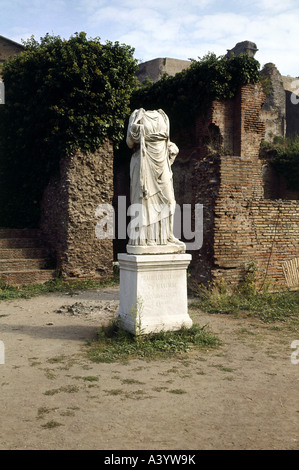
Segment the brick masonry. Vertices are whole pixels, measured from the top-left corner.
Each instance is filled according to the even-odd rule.
[[[299,288],[299,192],[288,191],[284,182],[278,181],[279,189],[274,187],[275,177],[259,158],[260,141],[268,134],[283,135],[286,127],[286,135],[298,134],[298,118],[297,107],[290,104],[291,87],[286,93],[286,111],[281,112],[285,86],[281,87],[279,74],[272,67],[276,80],[274,84],[282,97],[279,103],[273,99],[278,96],[276,91],[268,103],[259,85],[249,85],[242,87],[235,99],[214,102],[204,116],[198,116],[195,122],[181,133],[173,138],[180,148],[180,153],[173,167],[175,192],[178,203],[204,204],[204,237],[202,249],[192,252],[191,274],[194,279],[205,281],[223,279],[233,286],[242,280],[249,262],[254,262],[259,268],[261,283],[271,281],[273,289],[284,287]],[[112,203],[114,195],[113,180],[117,180],[117,193],[126,195],[129,184],[127,171],[113,173],[113,147],[108,141],[97,152],[85,155],[78,153],[69,159],[62,159],[60,163],[60,175],[52,179],[45,192],[42,207],[41,229],[58,269],[64,277],[89,277],[99,278],[111,273],[114,254],[124,249],[126,241],[98,240],[95,235],[95,229],[98,219],[94,213],[100,203]],[[0,36],[0,66],[10,56],[23,51],[23,46]],[[159,61],[159,73],[166,66],[179,64]],[[189,64],[181,64],[183,69]]]
[[[200,281],[213,281],[223,279],[228,285],[235,286],[243,279],[249,265],[252,261],[258,267],[259,284],[270,283],[273,290],[284,287],[299,288],[299,202],[297,193],[297,200],[271,200],[264,197],[263,163],[259,158],[260,143],[264,136],[265,126],[261,118],[261,110],[265,97],[259,85],[248,85],[242,87],[235,99],[224,102],[214,102],[206,116],[198,118],[196,123],[192,165],[193,203],[200,203],[204,205],[204,243],[201,249],[192,253],[192,276]]]
[[[260,144],[265,132],[265,125],[260,115],[265,97],[260,85],[245,85],[234,99],[225,101],[214,101],[205,116],[198,116],[194,123],[172,139],[179,146],[180,152],[173,167],[175,192],[178,205],[203,203],[203,245],[201,249],[192,252],[191,277],[201,282],[223,280],[233,288],[243,279],[247,268],[252,261],[258,267],[260,285],[270,282],[273,290],[284,287],[299,288],[299,201],[287,199],[274,200],[265,198],[264,164],[259,157]],[[100,203],[113,203],[115,182],[117,195],[127,195],[129,184],[128,173],[122,168],[113,168],[113,147],[108,141],[97,152],[85,155],[78,153],[69,159],[62,159],[60,167],[60,176],[52,180],[45,192],[41,228],[51,248],[59,269],[64,277],[103,277],[112,272],[113,260],[117,252],[123,252],[125,240],[100,240],[96,238],[95,229],[98,220],[94,213]]]

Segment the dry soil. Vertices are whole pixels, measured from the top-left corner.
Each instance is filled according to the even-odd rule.
[[[97,291],[79,292],[73,295],[53,294],[34,298],[0,302],[0,340],[5,344],[5,363],[0,365],[0,450],[210,450],[299,449],[299,364],[291,363],[291,343],[299,338],[299,332],[282,323],[264,324],[258,319],[225,315],[209,315],[200,311],[190,311],[195,321],[217,334],[222,342],[219,348],[189,353],[187,357],[157,361],[132,360],[127,363],[93,363],[85,356],[86,340],[95,338],[98,327],[114,315],[118,305],[118,288],[110,288]]]

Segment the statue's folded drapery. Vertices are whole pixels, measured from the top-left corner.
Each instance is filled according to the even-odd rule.
[[[173,186],[171,166],[178,152],[178,148],[169,139],[169,119],[163,110],[153,111],[146,111],[142,108],[134,111],[130,117],[127,134],[127,145],[134,150],[130,166],[130,190],[132,217],[135,211],[139,211],[137,224],[132,224],[129,236],[131,245],[137,245],[166,244],[173,239],[173,218],[175,207],[175,200]]]

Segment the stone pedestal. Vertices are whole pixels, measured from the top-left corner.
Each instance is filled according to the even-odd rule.
[[[179,330],[182,326],[191,327],[192,321],[188,314],[187,301],[187,268],[191,260],[191,254],[158,254],[146,255],[118,254],[120,274],[120,303],[118,315],[121,321],[122,327],[134,334],[147,334],[153,332]]]

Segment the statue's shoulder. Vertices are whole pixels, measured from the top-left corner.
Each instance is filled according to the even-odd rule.
[[[161,114],[166,123],[169,123],[169,119],[167,115],[162,109],[158,109],[158,113]]]

